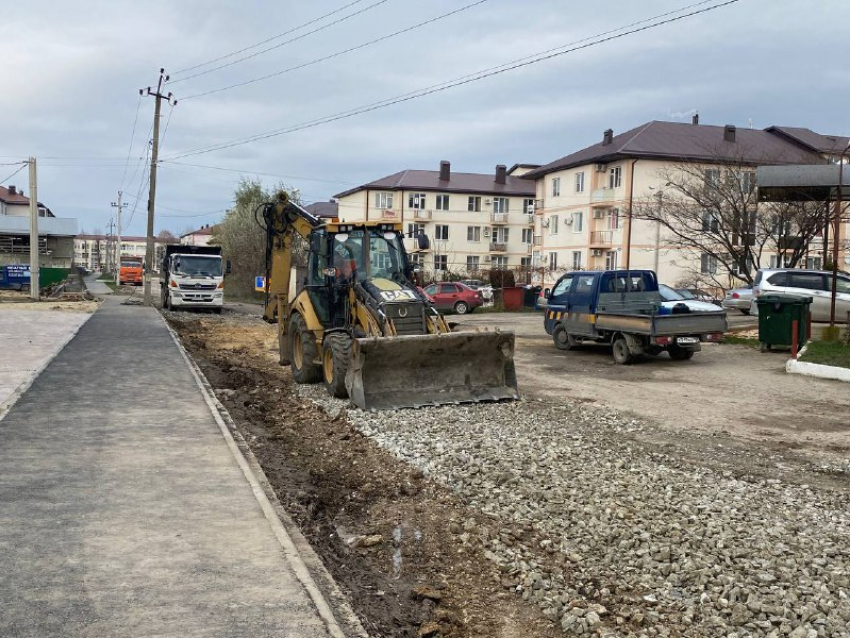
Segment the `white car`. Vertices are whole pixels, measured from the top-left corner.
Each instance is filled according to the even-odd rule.
[[[703,301],[699,301],[694,299],[688,299],[672,288],[663,284],[658,284],[659,292],[663,300],[662,306],[666,308],[672,308],[680,304],[684,304],[693,312],[716,312],[724,310],[715,304]]]

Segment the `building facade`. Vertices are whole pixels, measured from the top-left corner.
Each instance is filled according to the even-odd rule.
[[[715,262],[693,250],[684,250],[659,223],[636,218],[631,214],[640,206],[647,206],[670,192],[669,176],[687,164],[691,173],[704,176],[707,181],[726,179],[724,163],[740,167],[735,176],[745,191],[755,190],[755,167],[766,164],[814,164],[829,161],[829,146],[838,147],[843,141],[800,129],[735,130],[734,126],[705,126],[696,117],[693,123],[651,122],[616,136],[611,130],[605,131],[601,142],[529,171],[524,177],[536,180],[534,239],[532,259],[538,278],[548,285],[568,270],[631,267],[657,270],[660,280],[672,284],[702,275],[709,279],[716,274],[719,288],[741,284],[723,273]],[[816,237],[811,243],[804,266],[821,268],[821,241]],[[789,130],[806,141],[792,139]]]
[[[113,268],[115,255],[115,237],[111,235],[80,234],[74,240],[74,265],[83,267],[93,271],[109,271]],[[121,240],[120,255],[136,257],[146,259],[147,239],[141,236],[122,236]],[[178,243],[177,239],[165,241],[155,238],[155,263],[152,268],[157,271],[166,245]]]
[[[442,161],[438,171],[405,170],[336,195],[340,221],[384,220],[403,223],[407,238],[405,242],[413,260],[419,264],[427,277],[442,279],[449,273],[474,277],[489,269],[530,269],[532,255],[535,183],[516,174],[532,167],[517,164],[510,172],[504,165],[497,166],[494,174],[453,173],[449,161]],[[416,236],[423,233],[430,238],[430,249],[418,250]]]
[[[30,259],[30,199],[14,186],[10,185],[8,188],[0,187],[0,265],[17,264],[28,264]],[[50,209],[39,201],[38,206],[38,224],[39,262],[41,267],[68,268],[72,266],[74,255],[73,237],[77,234],[77,219],[56,217]]]
[[[211,240],[214,227],[207,224],[198,229],[180,236],[179,243],[183,245],[200,246],[207,246]]]

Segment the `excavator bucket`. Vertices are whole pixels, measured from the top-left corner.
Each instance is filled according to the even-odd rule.
[[[351,401],[361,409],[376,410],[513,399],[519,399],[514,363],[514,333],[498,332],[463,332],[418,336],[378,337],[355,339],[352,362],[345,380]]]

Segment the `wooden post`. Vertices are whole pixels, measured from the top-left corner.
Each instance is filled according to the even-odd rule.
[[[792,358],[796,360],[797,358],[798,348],[799,344],[798,341],[799,321],[795,319],[792,322],[792,337],[791,350]]]

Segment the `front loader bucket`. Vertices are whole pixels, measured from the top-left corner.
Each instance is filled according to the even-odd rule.
[[[510,332],[461,332],[435,335],[366,338],[354,340],[352,360],[346,379],[349,396],[353,403],[361,409],[377,410],[470,402],[493,401],[519,398],[513,358],[514,352],[514,334]]]

